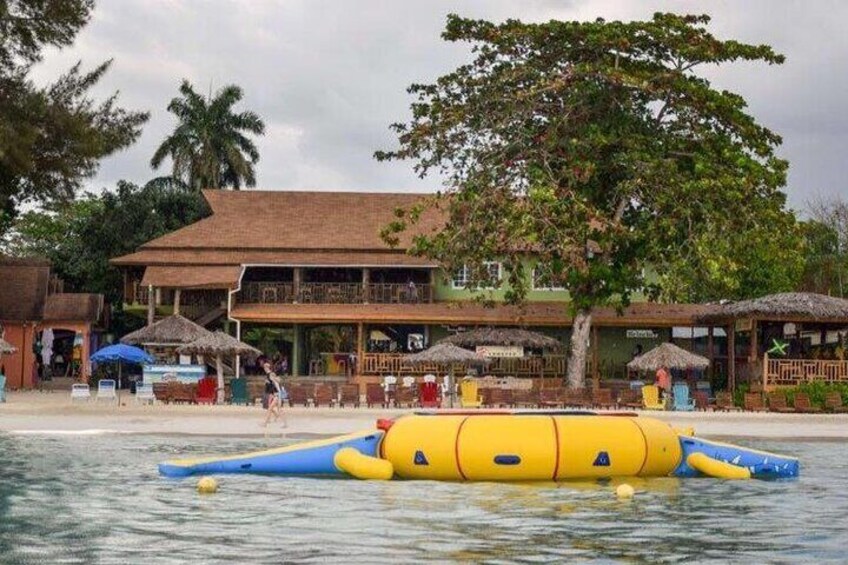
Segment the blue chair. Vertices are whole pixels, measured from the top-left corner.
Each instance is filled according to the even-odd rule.
[[[684,383],[678,383],[673,385],[673,409],[676,411],[693,411],[695,408],[695,403],[694,399],[690,399],[688,385]]]
[[[0,402],[5,403],[6,401],[6,395],[5,390],[6,378],[4,375],[0,374]]]

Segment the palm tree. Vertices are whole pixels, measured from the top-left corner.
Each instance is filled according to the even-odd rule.
[[[198,94],[187,80],[183,80],[179,90],[181,95],[171,100],[167,109],[178,118],[178,125],[157,149],[151,161],[152,168],[157,169],[166,157],[170,157],[173,165],[172,176],[183,181],[192,189],[232,187],[237,190],[244,186],[251,187],[256,185],[254,166],[259,160],[258,150],[247,134],[264,135],[265,125],[256,113],[249,111],[234,113],[233,106],[243,98],[242,89],[235,85],[228,85],[206,98]]]

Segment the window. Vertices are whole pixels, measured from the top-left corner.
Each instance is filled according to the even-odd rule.
[[[486,280],[477,282],[476,288],[493,288],[502,277],[502,266],[500,262],[493,262],[487,261],[482,264],[487,272]],[[461,289],[473,286],[472,274],[471,269],[466,265],[464,265],[455,271],[452,280],[452,287],[455,289]]]
[[[566,289],[561,283],[562,274],[558,277],[550,272],[551,271],[542,264],[538,264],[533,268],[532,279],[532,290],[555,291],[562,291]],[[555,280],[557,278],[561,279],[559,281]]]

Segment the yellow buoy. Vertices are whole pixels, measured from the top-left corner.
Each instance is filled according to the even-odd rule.
[[[218,486],[217,481],[213,478],[209,476],[200,478],[198,482],[196,487],[198,492],[204,494],[209,494],[217,492]]]
[[[337,468],[359,479],[382,480],[390,480],[394,474],[394,469],[392,463],[386,460],[368,456],[363,454],[354,448],[346,447],[336,452],[334,459],[334,463]]]
[[[625,483],[618,485],[615,491],[617,497],[623,499],[629,499],[634,497],[635,491],[631,485]]]

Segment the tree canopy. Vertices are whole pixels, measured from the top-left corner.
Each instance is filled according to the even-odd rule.
[[[447,191],[418,208],[398,211],[397,220],[383,231],[390,244],[430,206],[442,207],[448,219],[442,232],[416,236],[411,252],[438,260],[450,270],[467,265],[475,272],[485,272],[485,261],[497,258],[503,262],[508,301],[519,302],[525,299],[529,278],[523,263],[531,252],[570,294],[573,317],[569,385],[582,386],[592,307],[602,305],[626,306],[633,292],[647,291],[654,296],[696,296],[695,287],[708,282],[715,292],[741,288],[745,277],[770,279],[770,267],[783,259],[770,254],[755,265],[749,263],[761,243],[769,243],[773,226],[787,227],[791,239],[795,218],[785,207],[786,162],[774,155],[781,138],[746,112],[746,101],[738,94],[713,88],[708,80],[696,73],[699,67],[748,60],[780,65],[785,59],[768,46],[716,39],[706,28],[710,17],[659,13],[647,21],[615,21],[524,23],[513,19],[500,24],[449,16],[443,39],[472,43],[473,60],[430,84],[413,84],[412,120],[392,125],[400,145],[376,154],[378,159],[411,159],[421,177],[434,172],[443,174]],[[765,280],[760,287],[782,286]]]
[[[118,105],[116,94],[99,103],[88,94],[92,87],[100,81],[110,65],[109,60],[88,71],[83,71],[79,62],[49,86],[37,86],[28,78],[32,65],[41,60],[43,49],[48,46],[61,47],[68,46],[88,20],[93,6],[93,0],[3,0],[0,4],[0,235],[8,226],[23,203],[41,204],[73,198],[84,180],[96,172],[100,159],[132,144],[140,134],[141,127],[148,117],[146,113],[125,110]]]
[[[170,158],[172,165],[172,175],[196,190],[207,188],[232,188],[238,190],[243,186],[252,187],[256,184],[254,165],[260,160],[258,150],[248,134],[263,135],[265,130],[264,123],[257,114],[251,111],[234,112],[233,107],[244,98],[242,89],[235,85],[228,85],[206,98],[197,93],[189,82],[184,80],[179,88],[180,96],[172,99],[168,106],[168,111],[176,116],[178,121],[176,128],[160,145],[151,159],[151,166],[157,170],[166,158]]]

